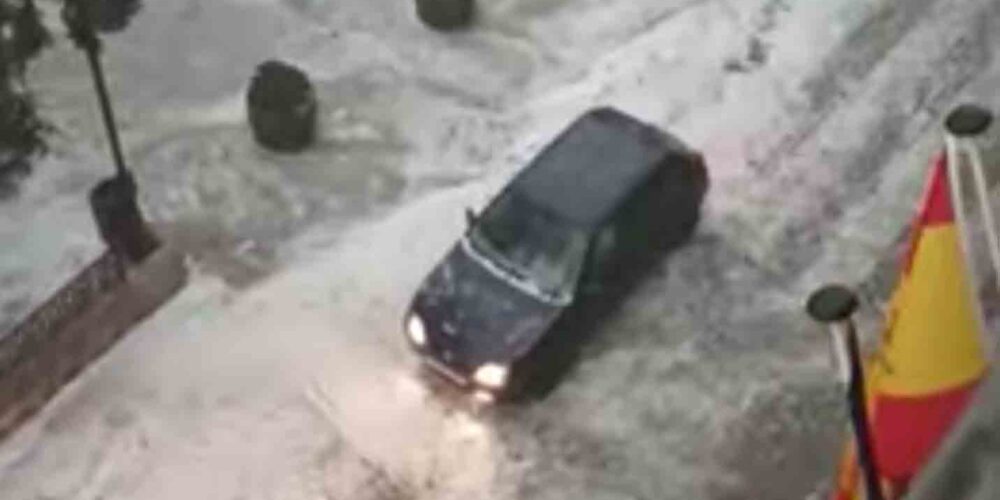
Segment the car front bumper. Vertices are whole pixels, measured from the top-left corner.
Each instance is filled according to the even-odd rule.
[[[422,358],[423,364],[427,367],[434,373],[463,388],[467,388],[473,386],[471,379],[467,376],[450,367],[444,363],[430,356],[424,355]]]
[[[476,383],[471,377],[462,373],[439,360],[424,354],[421,358],[423,367],[435,378],[441,380],[443,384],[456,389],[455,393],[461,393],[466,397],[470,397],[473,403],[478,407],[485,405],[489,406],[504,398],[505,389],[497,389],[485,387]]]

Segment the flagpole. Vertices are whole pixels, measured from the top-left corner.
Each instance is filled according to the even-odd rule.
[[[998,237],[996,223],[989,196],[981,154],[977,145],[970,141],[967,147],[967,154],[970,158],[980,198],[980,207],[987,232],[989,247],[997,289],[1000,291],[1000,241]]]
[[[86,0],[67,0],[63,13],[65,21],[70,31],[70,36],[78,46],[85,52],[98,100],[99,107],[110,147],[117,176],[123,178],[129,176],[123,156],[120,141],[108,92],[99,56],[100,42],[92,24],[92,15]]]
[[[970,105],[957,106],[947,117],[944,124],[947,161],[947,168],[955,218],[960,234],[960,239],[965,260],[969,290],[977,311],[976,315],[983,342],[983,347],[990,358],[994,358],[995,348],[993,339],[986,336],[986,324],[984,307],[980,298],[978,283],[977,262],[973,253],[970,228],[965,211],[966,204],[961,182],[960,159],[962,152],[962,143],[984,133],[989,127],[992,121],[992,115],[982,108]],[[1000,255],[994,218],[989,205],[983,173],[973,164],[973,180],[976,185],[986,228],[991,262],[995,278],[995,286],[1000,286]],[[973,161],[979,160],[977,153]]]
[[[841,381],[845,386],[851,421],[854,433],[859,465],[864,477],[868,500],[884,500],[884,496],[880,487],[869,419],[867,412],[867,398],[865,394],[864,376],[856,327],[852,317],[858,306],[858,300],[855,294],[845,287],[838,285],[829,285],[813,293],[807,301],[807,311],[814,320],[826,326],[830,332]]]
[[[991,125],[993,117],[989,111],[981,107],[970,105],[963,105],[955,109],[948,117],[945,123],[946,131],[952,141],[952,147],[956,152],[955,157],[963,151],[970,161],[982,217],[988,237],[988,246],[995,279],[995,284],[1000,290],[1000,241],[998,237],[996,223],[989,199],[988,190],[980,152],[975,140],[984,135]]]

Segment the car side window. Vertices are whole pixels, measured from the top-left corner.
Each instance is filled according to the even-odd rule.
[[[626,246],[634,250],[642,247],[649,236],[650,226],[653,217],[653,203],[657,196],[655,183],[649,182],[633,194],[633,198],[618,216],[619,236]]]
[[[593,262],[595,267],[599,268],[612,257],[617,245],[617,232],[614,224],[610,223],[603,227],[596,236],[593,249]]]
[[[610,270],[611,263],[617,250],[618,240],[618,232],[614,223],[607,223],[593,238],[589,252],[583,284],[587,289],[598,290],[606,280]]]

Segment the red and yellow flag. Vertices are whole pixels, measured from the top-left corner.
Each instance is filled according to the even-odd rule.
[[[945,156],[940,154],[933,163],[922,202],[911,230],[910,245],[891,304],[880,348],[866,365],[868,404],[876,466],[888,498],[897,498],[926,462],[965,407],[972,392],[987,370],[973,290],[968,281],[952,204]],[[834,500],[860,499],[860,475],[852,446],[848,447],[841,462]]]

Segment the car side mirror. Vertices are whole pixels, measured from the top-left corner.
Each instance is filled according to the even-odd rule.
[[[471,227],[477,222],[478,216],[473,209],[467,207],[465,210],[465,214],[466,222],[467,226]]]

